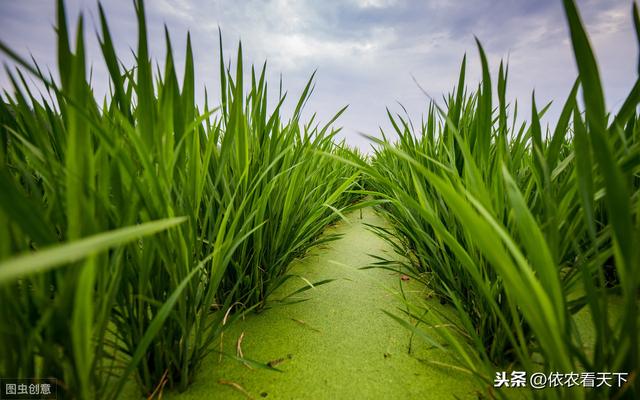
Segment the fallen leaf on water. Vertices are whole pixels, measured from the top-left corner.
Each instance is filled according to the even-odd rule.
[[[246,396],[249,399],[254,400],[247,390],[245,390],[242,386],[235,382],[222,379],[219,379],[218,382],[220,384],[229,386]]]
[[[304,321],[298,319],[292,318],[290,319],[300,324],[307,327],[312,330],[320,333],[321,332],[320,330],[309,325]]]
[[[274,367],[287,360],[284,358],[280,358],[278,359],[272,360],[267,363],[268,366],[273,368]]]

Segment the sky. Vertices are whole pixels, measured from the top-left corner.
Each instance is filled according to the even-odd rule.
[[[487,54],[495,85],[500,60],[509,60],[507,95],[511,100],[518,99],[520,114],[531,112],[531,94],[534,89],[538,108],[550,101],[554,102],[544,121],[552,127],[577,74],[561,0],[489,0],[477,1],[345,0],[341,1],[283,0],[148,0],[146,4],[151,55],[162,64],[165,49],[163,29],[166,24],[171,34],[177,67],[182,69],[187,31],[191,33],[195,62],[198,100],[203,104],[205,86],[211,102],[219,100],[218,28],[222,30],[225,61],[234,60],[238,41],[242,41],[245,63],[260,66],[266,59],[271,92],[277,92],[280,76],[288,96],[285,112],[293,109],[298,96],[312,73],[317,70],[314,92],[306,107],[305,118],[316,112],[321,121],[327,121],[344,105],[350,106],[335,125],[344,127],[340,134],[350,144],[366,151],[371,144],[361,133],[377,136],[380,129],[391,133],[385,109],[403,114],[403,106],[413,121],[419,122],[428,105],[428,95],[440,102],[456,83],[462,57],[466,52],[468,84],[472,89],[479,83],[480,63],[474,36],[480,40]],[[637,78],[638,47],[633,28],[630,0],[576,0],[598,59],[609,110],[618,109]],[[41,67],[47,66],[57,77],[55,53],[55,2],[39,0],[0,0],[0,40],[23,56],[32,55]],[[72,26],[80,12],[84,13],[88,60],[93,66],[92,82],[95,94],[101,97],[108,91],[108,76],[103,64],[96,37],[98,16],[96,1],[67,0],[67,16]],[[118,54],[126,65],[132,62],[131,50],[136,48],[137,28],[132,0],[107,0],[103,2]],[[11,90],[5,71],[0,74],[0,88]],[[5,55],[0,55],[0,62],[9,63]]]

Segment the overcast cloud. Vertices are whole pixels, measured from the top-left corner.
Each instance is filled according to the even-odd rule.
[[[531,91],[535,89],[538,104],[556,99],[547,120],[551,125],[576,75],[561,1],[507,0],[467,1],[350,0],[342,1],[279,0],[217,1],[193,0],[159,0],[146,2],[152,56],[160,60],[164,57],[163,24],[167,24],[172,36],[175,55],[181,68],[187,31],[191,31],[199,86],[198,96],[203,99],[205,84],[212,99],[218,99],[218,25],[223,31],[225,59],[234,58],[238,40],[242,39],[245,63],[261,64],[267,59],[271,91],[276,92],[280,73],[289,96],[299,93],[313,71],[317,69],[316,89],[306,111],[315,111],[326,121],[341,107],[348,104],[348,112],[338,121],[348,142],[366,149],[368,142],[357,133],[375,134],[380,126],[387,130],[385,106],[399,112],[399,101],[417,121],[426,107],[427,100],[412,77],[434,98],[439,99],[455,85],[463,54],[467,52],[469,84],[476,85],[479,77],[479,63],[473,35],[478,37],[486,50],[494,77],[501,59],[509,59],[508,97],[518,98],[521,109],[530,110]],[[638,51],[631,18],[631,0],[577,0],[597,54],[610,110],[618,108],[637,77]],[[32,54],[40,65],[49,67],[55,73],[54,1],[30,0],[13,1],[0,0],[0,39],[22,55]],[[108,0],[104,5],[120,57],[126,62],[131,62],[131,49],[136,47],[136,24],[132,0]],[[67,1],[67,16],[73,22],[80,11],[85,12],[88,56],[94,66],[93,83],[97,94],[104,95],[108,83],[94,34],[97,18],[96,1]],[[10,87],[5,73],[0,76],[0,85],[4,90]]]

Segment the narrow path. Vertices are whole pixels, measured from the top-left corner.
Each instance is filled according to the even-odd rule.
[[[244,333],[241,348],[245,357],[265,363],[271,360],[282,373],[259,369],[251,369],[237,361],[226,358],[220,361],[218,355],[211,355],[204,363],[194,383],[184,394],[165,393],[166,398],[185,399],[241,399],[250,397],[256,399],[422,399],[477,398],[471,378],[466,374],[426,364],[418,359],[429,359],[445,363],[452,361],[443,351],[427,349],[419,340],[415,340],[412,355],[407,354],[409,332],[383,313],[382,309],[394,311],[401,305],[393,293],[401,282],[396,273],[378,269],[359,270],[375,260],[368,254],[394,256],[390,246],[367,229],[364,223],[381,225],[385,222],[370,209],[365,209],[361,220],[359,211],[349,214],[350,224],[341,222],[326,231],[343,235],[341,239],[314,249],[305,259],[295,262],[290,271],[313,282],[333,278],[332,282],[304,293],[310,300],[295,304],[276,306],[259,314],[252,314],[225,332],[224,346],[227,352],[235,354],[237,338]],[[303,285],[303,280],[291,281],[272,296],[277,299]],[[407,282],[405,290],[421,290],[420,286]]]

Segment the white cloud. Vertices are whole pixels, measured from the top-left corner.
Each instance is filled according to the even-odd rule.
[[[361,8],[385,8],[393,6],[397,4],[399,2],[396,0],[356,0],[356,4]]]
[[[196,12],[191,1],[187,0],[154,0],[153,7],[157,9],[160,13],[167,15],[165,16],[180,18],[184,20],[189,22],[193,21],[195,16]],[[149,2],[149,8],[151,5]]]

